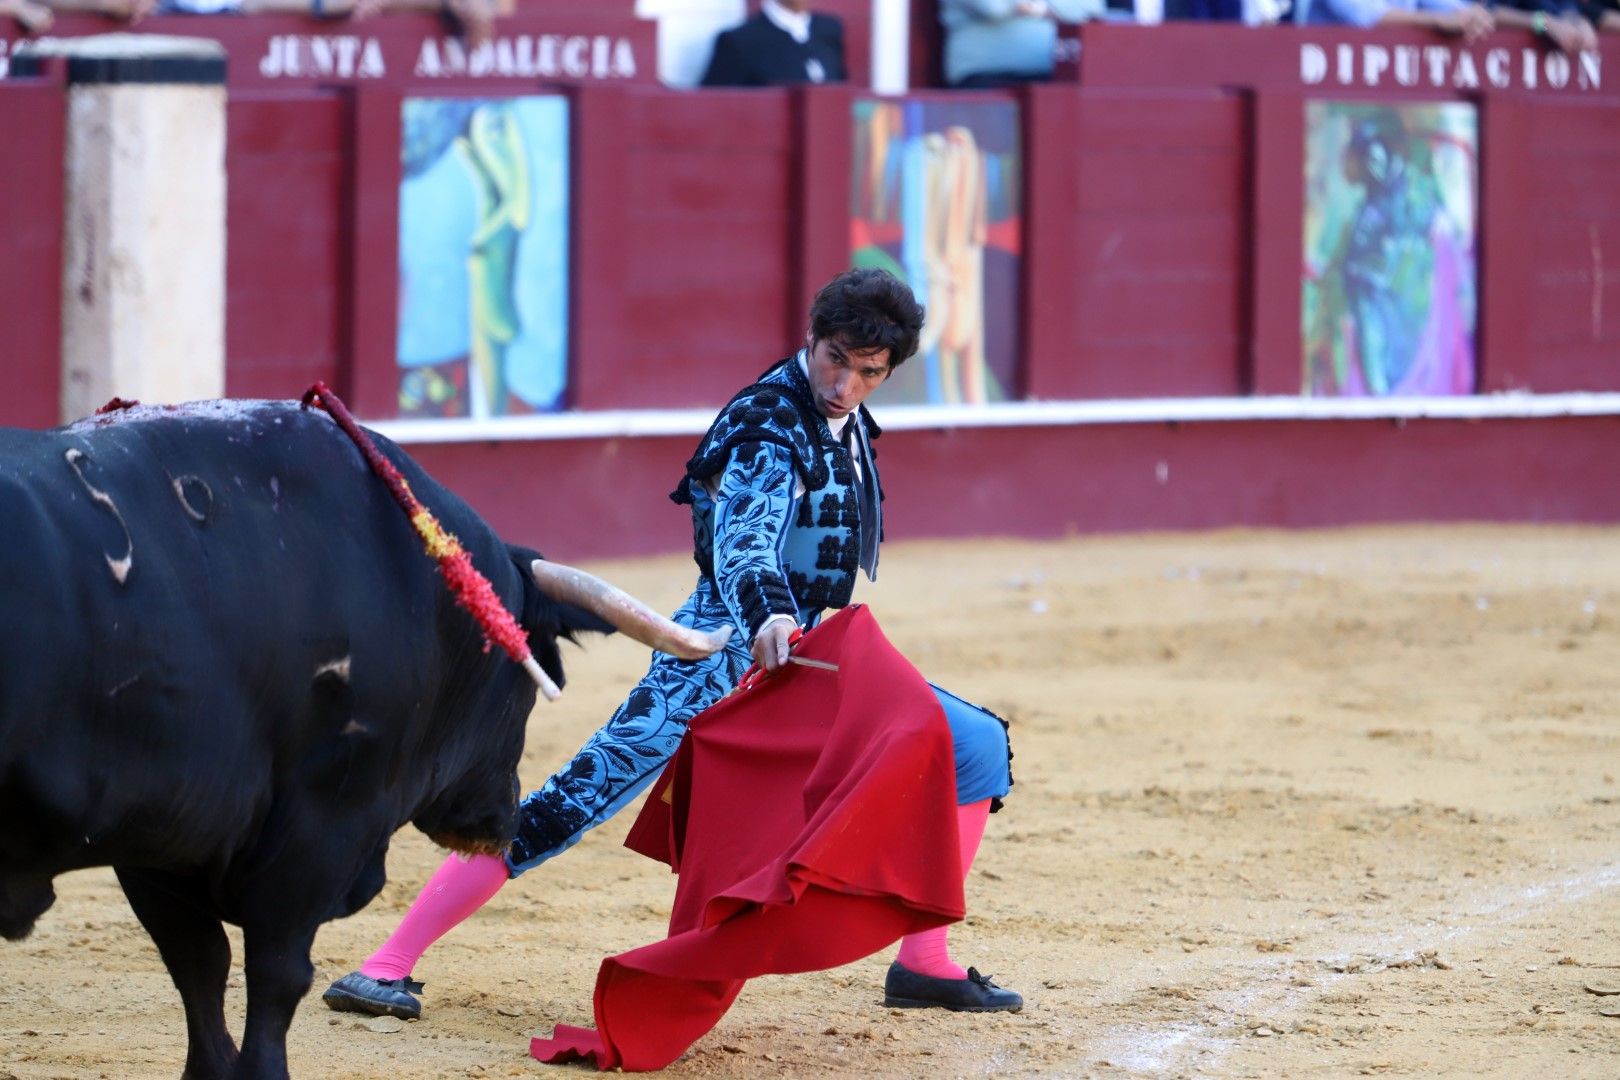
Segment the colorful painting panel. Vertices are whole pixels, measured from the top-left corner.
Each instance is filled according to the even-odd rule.
[[[1478,131],[1476,107],[1464,103],[1385,105],[1310,101],[1306,108],[1306,139],[1302,316],[1303,365],[1302,394],[1333,397],[1463,395],[1473,393],[1476,382]]]
[[[851,223],[852,265],[884,267],[906,281],[929,312],[918,353],[877,392],[881,400],[892,403],[981,404],[1017,396],[1023,184],[1019,110],[1015,101],[967,102],[863,99],[853,106],[854,140]]]
[[[409,98],[403,102],[399,214],[398,409],[401,417],[488,418],[561,409],[567,387],[568,319],[569,116],[567,99],[557,95],[503,99]]]

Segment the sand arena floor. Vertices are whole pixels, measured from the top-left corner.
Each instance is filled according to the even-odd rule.
[[[884,955],[827,973],[756,980],[719,1027],[666,1072],[673,1076],[757,1076],[1620,1077],[1620,1022],[1586,986],[1620,988],[1620,530],[1470,527],[890,545],[879,584],[859,590],[891,637],[932,678],[1001,712],[1014,722],[1016,792],[992,828],[968,886],[970,918],[952,934],[957,956],[1027,994],[1021,1016],[962,1016],[887,1011],[880,1005]],[[661,937],[673,883],[666,870],[619,847],[628,812],[563,859],[520,880],[427,956],[415,974],[428,983],[424,1020],[378,1033],[307,998],[294,1023],[289,1048],[294,1076],[406,1078],[590,1075],[529,1060],[526,1043],[558,1021],[587,1025],[598,958]],[[184,1054],[184,1023],[169,978],[106,870],[60,878],[60,900],[27,942],[0,946],[0,1077],[177,1077]],[[618,640],[570,653],[570,691],[532,719],[523,778],[533,785],[603,719],[645,663],[642,648]],[[389,932],[439,857],[409,829],[396,838],[387,889],[366,911],[320,932],[316,991],[354,966]],[[694,571],[687,558],[592,565],[668,610],[682,597]],[[238,1031],[243,1003],[239,967],[227,1003]]]

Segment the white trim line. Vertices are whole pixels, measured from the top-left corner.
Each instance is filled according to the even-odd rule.
[[[1549,394],[1508,393],[1449,397],[1369,398],[1316,398],[1296,396],[1141,399],[1002,403],[979,406],[958,405],[878,407],[876,417],[885,430],[1278,420],[1520,419],[1587,416],[1620,416],[1620,392]],[[702,435],[713,421],[715,409],[621,410],[564,413],[481,420],[397,420],[370,422],[368,426],[402,444],[615,438]]]

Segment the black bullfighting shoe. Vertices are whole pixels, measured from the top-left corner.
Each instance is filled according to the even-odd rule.
[[[423,983],[412,980],[408,977],[397,979],[375,979],[357,971],[349,974],[334,982],[323,995],[323,1000],[333,1010],[361,1012],[376,1016],[390,1015],[407,1020],[420,1019],[421,1004],[414,994],[423,991]]]
[[[885,986],[885,1005],[894,1008],[917,1008],[936,1007],[954,1011],[981,1012],[1019,1012],[1023,1005],[1023,998],[1017,992],[996,986],[989,977],[981,975],[975,968],[969,968],[965,979],[939,978],[918,974],[893,961],[888,969]]]

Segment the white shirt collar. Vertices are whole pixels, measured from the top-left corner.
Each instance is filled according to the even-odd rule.
[[[790,10],[775,0],[762,0],[761,11],[765,17],[801,44],[808,43],[810,36],[811,12]]]

